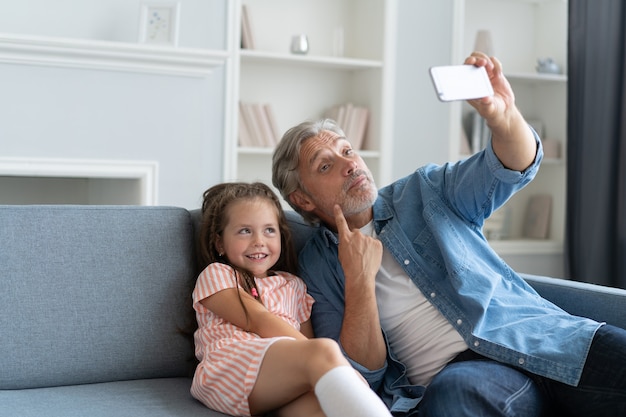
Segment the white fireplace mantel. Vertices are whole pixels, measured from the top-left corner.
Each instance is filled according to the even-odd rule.
[[[37,158],[0,158],[0,177],[45,178],[67,179],[104,180],[134,180],[138,182],[137,194],[131,199],[141,205],[158,205],[157,187],[158,175],[158,163],[154,161],[135,161],[87,159],[59,159]],[[116,192],[99,186],[99,192]]]
[[[226,51],[189,48],[94,40],[50,37],[42,37],[0,33],[0,63],[36,65],[76,68],[82,68],[158,74],[179,76],[206,77],[217,67],[222,66],[227,58]]]

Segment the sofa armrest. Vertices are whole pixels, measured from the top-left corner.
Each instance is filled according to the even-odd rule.
[[[626,290],[593,284],[528,274],[520,274],[539,294],[571,314],[587,317],[601,322],[605,322],[626,329]]]

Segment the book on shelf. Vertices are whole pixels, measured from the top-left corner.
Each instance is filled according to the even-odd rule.
[[[361,106],[356,106],[352,102],[332,107],[325,112],[324,117],[335,120],[337,124],[344,132],[347,139],[351,142],[353,148],[357,150],[362,149],[366,138],[370,115],[369,108]]]
[[[248,104],[240,101],[239,106],[241,118],[246,126],[249,134],[247,144],[245,145],[242,142],[241,146],[245,146],[257,147],[261,146],[261,140],[258,136],[260,131],[260,127],[252,107]]]
[[[367,127],[369,119],[369,109],[365,107],[355,107],[353,110],[353,116],[351,120],[350,126],[348,128],[349,134],[349,138],[353,138],[352,143],[356,150],[363,149],[364,145]]]
[[[244,4],[241,11],[241,49],[255,49],[255,45],[250,16],[250,14],[247,6]]]
[[[240,147],[250,147],[254,146],[254,142],[251,133],[249,129],[249,123],[246,122],[244,112],[242,107],[242,103],[240,101],[239,105],[238,128],[238,143]]]
[[[351,123],[354,111],[354,105],[351,103],[347,103],[343,106],[343,111],[337,123],[341,128],[344,132],[346,137],[351,143],[354,149],[358,149],[355,142],[356,142],[352,136],[350,130],[349,132],[349,127]]]
[[[526,209],[523,230],[523,236],[527,238],[536,239],[547,239],[549,235],[550,220],[552,204],[552,197],[548,194],[537,194],[530,197]]]
[[[268,103],[265,103],[264,106],[265,113],[270,125],[272,135],[274,144],[277,144],[280,140],[281,136],[281,132],[278,126],[274,113],[272,106]]]
[[[261,146],[266,147],[273,147],[275,144],[275,140],[274,136],[272,132],[271,124],[269,120],[263,104],[261,103],[250,103],[249,105],[251,106],[256,117],[259,128],[260,129],[257,136],[261,139]]]
[[[278,133],[277,124],[275,120],[273,111],[269,103],[248,103],[239,101],[239,109],[240,125],[245,124],[244,128],[240,128],[239,140],[240,146],[259,147],[274,147],[277,143],[279,138]]]

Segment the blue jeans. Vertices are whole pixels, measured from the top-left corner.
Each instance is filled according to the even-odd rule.
[[[626,330],[608,325],[600,327],[595,336],[578,386],[574,387],[539,376],[525,373],[513,367],[496,362],[469,351],[460,355],[437,375],[427,389],[419,406],[419,417],[511,417],[515,416],[534,417],[558,415],[564,417],[605,417],[626,416]]]

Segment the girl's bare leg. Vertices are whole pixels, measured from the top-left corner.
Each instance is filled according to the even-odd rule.
[[[306,340],[280,340],[271,345],[265,355],[254,387],[249,397],[250,410],[253,415],[260,414],[273,410],[279,410],[279,415],[289,416],[364,417],[392,417],[386,406],[354,369],[350,365],[335,342],[329,339],[310,339]]]
[[[273,413],[272,416],[279,417],[325,417],[318,400],[313,391],[311,391],[299,397],[290,403],[280,408]]]
[[[318,379],[332,368],[343,365],[349,365],[336,344],[329,339],[290,340],[286,339],[277,341],[268,348],[264,358],[254,387],[249,397],[250,410],[253,415],[261,414],[288,405],[296,408],[293,415],[300,415],[297,411],[300,401],[290,404],[304,395],[307,394],[301,406],[305,408],[311,407],[310,395],[317,401],[313,393],[313,389]]]

